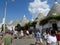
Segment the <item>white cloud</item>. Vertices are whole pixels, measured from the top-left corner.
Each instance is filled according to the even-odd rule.
[[[41,2],[41,0],[34,0],[34,2],[30,2],[29,5],[28,9],[31,14],[32,14],[33,18],[36,18],[38,14],[42,11],[44,15],[48,15],[46,14],[48,13],[50,9],[48,3],[47,5],[47,1]]]

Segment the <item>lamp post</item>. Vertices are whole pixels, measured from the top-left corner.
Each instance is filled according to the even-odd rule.
[[[5,27],[6,21],[6,17],[7,13],[6,15],[7,9],[7,0],[5,3],[5,7],[4,16],[3,20],[4,28],[4,34],[6,30]]]
[[[3,20],[4,28],[4,32],[3,30],[4,34],[6,30],[5,28],[6,20],[7,10],[8,0],[6,0],[5,5],[4,16]],[[11,0],[13,2],[16,0]]]

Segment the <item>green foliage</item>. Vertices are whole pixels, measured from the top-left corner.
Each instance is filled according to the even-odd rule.
[[[21,26],[21,30],[24,30],[24,26]]]
[[[15,30],[19,31],[17,32],[21,31],[21,27],[20,24],[16,24],[18,25],[14,27],[17,28]]]
[[[40,25],[42,25],[46,24],[49,20],[53,19],[58,20],[60,20],[60,14],[56,15],[45,16],[47,17],[45,18],[44,19],[40,21]]]
[[[35,26],[37,22],[35,20],[34,22],[30,22],[28,23],[24,26],[26,30],[27,29],[29,29],[32,25],[35,29]]]
[[[37,22],[33,21],[35,22],[30,22],[26,24],[26,25],[22,27],[22,26],[19,25],[21,24],[17,24],[17,26],[15,26],[15,30],[19,31],[18,32],[24,29],[27,29],[28,30],[32,25],[34,28]],[[16,30],[16,28],[17,28],[17,29]]]
[[[25,26],[24,25],[25,29],[29,29],[32,24],[30,21],[29,24],[28,22]]]
[[[33,23],[32,21],[32,25],[35,29],[35,26],[37,23],[35,20]]]

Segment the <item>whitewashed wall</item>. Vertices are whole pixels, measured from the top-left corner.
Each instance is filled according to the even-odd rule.
[[[60,21],[57,22],[58,30],[60,30]]]
[[[11,30],[12,30],[12,27],[13,27],[13,31],[15,28],[15,26],[11,26],[7,26],[8,29]]]
[[[52,23],[49,23],[49,22],[43,26],[43,28],[47,28],[52,27]],[[60,31],[60,21],[55,22],[57,23],[57,26]]]
[[[60,27],[60,21],[58,21],[57,24],[58,27]]]
[[[43,28],[47,28],[52,27],[52,24],[50,23],[46,23],[43,27]]]

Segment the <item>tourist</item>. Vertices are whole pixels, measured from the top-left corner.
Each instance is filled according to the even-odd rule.
[[[25,29],[23,30],[24,36],[26,35],[26,31],[28,30]]]
[[[45,33],[44,38],[46,41],[47,39],[50,35],[50,31],[49,31]]]
[[[19,32],[15,30],[14,33],[14,38],[17,39],[18,33]]]
[[[34,31],[32,31],[32,37],[34,40],[35,35]]]
[[[21,30],[21,37],[25,36],[24,35],[23,30]]]
[[[11,45],[12,41],[12,37],[10,33],[7,31],[6,32],[6,33],[2,40],[2,45]]]
[[[48,36],[47,41],[47,45],[57,45],[57,41],[56,34],[54,30],[51,30],[51,35]]]
[[[15,30],[14,33],[14,35],[17,35],[18,31]]]
[[[11,30],[10,32],[13,37],[14,30]]]
[[[26,31],[27,35],[29,35],[29,31],[28,30]]]
[[[57,36],[58,45],[60,45],[60,31],[58,29]]]
[[[36,34],[36,43],[40,42],[40,45],[43,45],[43,41],[42,40],[40,31],[38,30]]]

